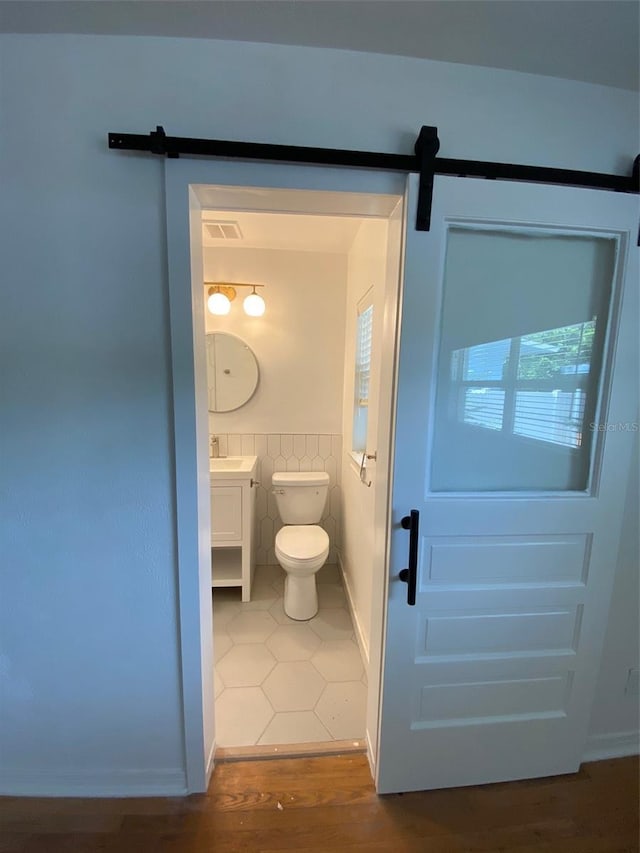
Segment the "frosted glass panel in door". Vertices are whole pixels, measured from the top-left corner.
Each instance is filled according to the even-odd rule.
[[[596,415],[617,248],[614,238],[526,230],[488,229],[454,226],[448,228],[431,466],[431,490],[437,492],[457,491],[586,490],[589,486],[592,443],[596,435],[591,427]]]

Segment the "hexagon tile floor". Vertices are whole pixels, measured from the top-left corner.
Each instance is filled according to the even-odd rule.
[[[241,604],[239,589],[213,589],[213,609],[217,745],[224,747],[290,744],[364,738],[365,733],[366,677],[354,633],[338,566],[326,565],[317,574],[320,612],[308,622],[298,622],[285,615],[283,607],[284,572],[279,565],[256,566],[251,601]]]

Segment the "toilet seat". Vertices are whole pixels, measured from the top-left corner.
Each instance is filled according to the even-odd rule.
[[[329,537],[324,529],[314,523],[307,525],[286,525],[279,530],[275,539],[275,555],[285,573],[284,599],[283,604],[285,613],[289,618],[301,621],[310,620],[318,612],[318,600],[315,573],[324,565],[329,553]]]
[[[321,558],[326,559],[329,549],[329,538],[325,530],[318,525],[288,525],[281,528],[276,535],[275,544],[275,552],[278,559],[283,558],[288,561],[293,561],[303,565],[309,562],[314,562]]]

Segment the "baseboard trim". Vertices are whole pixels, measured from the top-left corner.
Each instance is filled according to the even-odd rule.
[[[214,738],[208,758],[207,762],[206,771],[206,782],[207,790],[214,770],[215,765],[216,743]]]
[[[142,771],[138,770],[105,772],[72,770],[60,771],[35,770],[31,771],[4,769],[0,780],[0,795],[7,796],[42,797],[65,797],[108,798],[176,796],[183,796],[187,794],[186,776],[183,770],[170,770]]]
[[[374,759],[374,755],[371,741],[370,736],[368,730],[365,737],[366,747],[366,754],[368,761],[372,778],[375,783],[376,775],[376,763]]]
[[[368,673],[369,665],[369,647],[365,640],[364,635],[354,603],[354,601],[342,560],[340,552],[337,552],[337,560],[341,573],[346,595],[348,606],[354,627],[357,641],[359,646],[366,672]]]
[[[588,737],[583,754],[582,761],[586,762],[631,756],[640,754],[640,731],[635,730],[631,731],[600,735],[592,735]]]

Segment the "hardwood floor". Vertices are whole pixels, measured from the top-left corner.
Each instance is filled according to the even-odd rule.
[[[208,794],[183,798],[137,799],[0,799],[0,852],[5,853],[242,853],[457,853],[628,853],[638,851],[638,758],[627,758],[587,764],[575,775],[479,787],[377,797],[364,755],[337,756],[224,763],[217,766]]]

